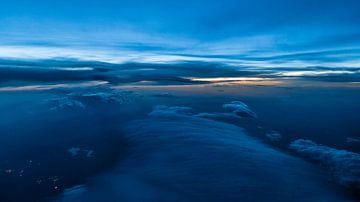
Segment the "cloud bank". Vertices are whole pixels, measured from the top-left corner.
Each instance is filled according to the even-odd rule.
[[[120,85],[173,85],[234,84],[260,85],[266,81],[269,85],[276,85],[278,81],[285,81],[289,83],[295,79],[307,81],[340,82],[350,83],[353,82],[360,82],[360,67],[305,67],[299,68],[282,66],[280,67],[262,67],[257,64],[245,65],[247,64],[234,64],[218,61],[219,62],[203,61],[177,61],[158,63],[145,62],[119,63],[112,63],[97,61],[85,61],[66,58],[61,59],[49,60],[20,60],[0,59],[0,91],[43,90],[58,88],[76,87],[76,85]]]
[[[275,201],[300,201],[309,200],[313,201],[346,200],[326,185],[325,177],[314,167],[300,160],[270,148],[246,135],[242,129],[233,125],[187,115],[190,108],[186,107],[176,107],[158,106],[150,113],[148,118],[132,122],[127,127],[125,137],[129,144],[129,149],[125,158],[119,162],[117,167],[108,173],[97,177],[88,184],[85,190],[65,192],[63,196],[59,201],[176,201],[265,201],[270,198]]]

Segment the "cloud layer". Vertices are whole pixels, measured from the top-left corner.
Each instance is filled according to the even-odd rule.
[[[297,201],[312,200],[316,201],[329,200],[345,200],[325,185],[325,179],[315,168],[299,159],[278,152],[247,136],[243,130],[233,125],[187,115],[189,108],[185,107],[174,107],[158,106],[150,113],[150,117],[129,123],[125,137],[129,143],[128,155],[110,172],[96,178],[84,189],[83,187],[77,191],[66,192],[60,201],[170,201],[262,201],[270,199],[277,201]]]
[[[333,67],[311,67],[299,68],[279,67],[273,68],[228,64],[225,62],[212,62],[196,61],[153,63],[124,63],[118,64],[95,61],[80,61],[72,59],[44,60],[0,60],[0,91],[22,90],[47,90],[49,89],[75,86],[80,83],[98,85],[102,84],[117,85],[185,85],[208,84],[245,84],[260,85],[264,82],[275,86],[277,81],[285,81],[290,83],[295,79],[307,81],[340,82],[350,83],[353,82],[360,82],[360,68],[350,67],[346,68],[342,67],[337,68]]]

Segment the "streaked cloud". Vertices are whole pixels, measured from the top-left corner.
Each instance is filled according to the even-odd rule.
[[[91,82],[76,83],[72,83],[47,85],[46,84],[42,85],[32,85],[16,86],[12,86],[0,87],[0,92],[22,91],[37,91],[50,90],[57,89],[76,88],[81,88],[98,86],[107,84],[109,82],[103,81],[89,81]]]

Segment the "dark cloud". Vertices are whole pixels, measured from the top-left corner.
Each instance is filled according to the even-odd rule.
[[[162,84],[181,84],[202,83],[185,78],[188,77],[209,77],[239,75],[253,75],[258,73],[247,71],[240,71],[233,67],[218,63],[196,62],[186,62],[171,64],[132,63],[120,64],[101,63],[84,61],[85,62],[69,60],[67,65],[67,61],[36,61],[32,62],[16,61],[6,61],[0,67],[0,81],[35,81],[40,82],[73,81],[96,80],[100,80],[107,81],[114,84],[141,82],[142,81],[153,81]],[[92,69],[78,70],[83,67],[93,68]],[[67,67],[70,69],[63,69]]]
[[[100,76],[96,76],[92,71],[70,71],[54,69],[47,69],[34,67],[30,67],[26,68],[12,67],[0,67],[0,81],[4,82],[7,81],[30,81],[45,82],[68,81],[79,81],[94,80],[99,79],[100,81]]]
[[[286,66],[277,68],[256,66],[235,65],[227,64],[220,62],[188,61],[173,63],[131,63],[117,64],[101,62],[81,61],[70,59],[64,59],[60,60],[35,60],[31,61],[19,60],[0,60],[0,80],[5,87],[8,83],[19,85],[26,85],[49,84],[69,82],[102,81],[108,82],[111,85],[117,85],[134,83],[140,84],[148,82],[154,85],[185,85],[213,83],[217,81],[195,80],[191,78],[242,77],[277,78],[289,77],[287,75],[294,75],[299,78],[304,78],[314,80],[344,82],[359,82],[360,69],[358,68],[316,66],[296,68]],[[304,54],[278,56],[268,59],[262,58],[257,60],[291,60],[300,57],[315,57],[314,54],[322,55],[324,53],[302,53]],[[341,52],[334,51],[325,54],[341,54]],[[306,73],[296,74],[299,71],[303,71]]]

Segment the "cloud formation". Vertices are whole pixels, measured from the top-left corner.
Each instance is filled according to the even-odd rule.
[[[182,61],[158,63],[111,63],[96,61],[82,61],[66,58],[55,60],[0,60],[0,83],[1,81],[0,91],[43,90],[58,88],[76,87],[77,83],[81,88],[82,83],[85,85],[150,85],[198,85],[207,84],[212,85],[228,83],[254,85],[265,83],[272,85],[276,85],[276,81],[285,81],[290,82],[295,79],[304,80],[332,82],[360,82],[360,68],[352,67],[306,67],[298,68],[282,66],[280,67],[262,67],[258,64],[245,65],[233,64],[222,61],[215,62],[203,61]]]
[[[298,159],[282,153],[266,146],[250,137],[240,128],[233,125],[187,115],[190,108],[186,107],[175,107],[157,106],[147,119],[131,122],[127,127],[125,137],[129,144],[129,149],[126,157],[119,162],[117,167],[108,173],[97,177],[83,189],[79,192],[66,192],[60,200],[65,202],[73,200],[78,201],[204,201],[261,201],[271,199],[277,201],[297,201],[312,200],[316,201],[329,200],[346,200],[330,188],[324,185],[323,177],[316,168]],[[257,193],[261,190],[261,194]]]
[[[67,109],[76,108],[85,109],[86,107],[83,103],[77,100],[75,100],[69,97],[61,97],[57,98],[49,99],[48,102],[52,105],[51,109],[53,110],[60,109]]]
[[[340,183],[344,185],[360,189],[360,154],[359,154],[344,150],[340,150],[318,144],[314,142],[309,140],[300,139],[293,142],[289,145],[290,149],[291,149],[304,156],[310,159],[318,162],[322,165],[329,169],[329,170]]]
[[[51,110],[62,109],[71,109],[77,108],[84,109],[88,106],[92,106],[95,103],[108,103],[122,104],[129,103],[134,97],[133,92],[112,90],[99,88],[100,89],[94,88],[95,89],[78,90],[74,92],[68,93],[63,96],[55,97],[57,98],[48,99],[47,102],[52,106]]]
[[[193,108],[188,107],[184,107],[176,106],[170,107],[163,105],[157,105],[159,106],[155,106],[152,112],[149,113],[149,116],[156,117],[172,116],[177,115],[188,115],[191,113],[192,109]]]
[[[231,103],[223,105],[223,108],[232,112],[203,112],[191,115],[194,117],[206,118],[215,119],[229,119],[250,118],[257,118],[257,117],[256,113],[251,110],[246,104],[240,101],[232,101]]]
[[[157,117],[161,117],[166,115],[170,116],[179,115],[183,115],[197,117],[201,118],[218,119],[228,119],[251,118],[255,118],[257,117],[255,113],[244,103],[240,101],[233,101],[229,104],[225,104],[224,103],[223,108],[233,112],[208,112],[194,113],[192,108],[188,107],[175,106],[171,107],[163,105],[159,105],[154,107],[153,111],[148,115],[150,116]]]
[[[228,104],[224,104],[223,107],[223,108],[231,111],[237,116],[247,118],[257,118],[257,114],[250,109],[246,104],[240,101],[232,101],[232,102]]]

